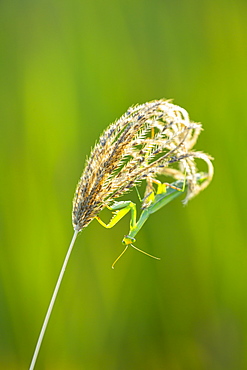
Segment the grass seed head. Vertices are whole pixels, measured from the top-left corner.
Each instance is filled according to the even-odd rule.
[[[107,205],[130,190],[135,185],[145,180],[149,186],[157,175],[163,174],[174,179],[185,178],[188,188],[185,203],[208,185],[213,175],[213,167],[211,161],[211,157],[204,153],[194,151],[193,148],[201,131],[201,124],[190,121],[189,116],[186,110],[165,100],[161,99],[132,107],[119,119],[108,127],[103,133],[92,151],[76,189],[73,205],[73,211],[72,215],[74,229],[79,231],[86,227],[97,214]],[[195,161],[196,157],[202,159],[208,165],[208,172],[206,180],[203,184],[198,185],[196,180],[198,171]]]

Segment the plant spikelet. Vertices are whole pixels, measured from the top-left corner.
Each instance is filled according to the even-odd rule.
[[[131,188],[145,180],[149,190],[151,186],[157,175],[165,175],[175,179],[185,179],[188,187],[185,203],[208,185],[212,178],[213,174],[212,158],[205,153],[193,151],[193,148],[202,129],[201,124],[190,121],[189,116],[186,110],[165,100],[161,99],[132,107],[119,119],[113,123],[103,132],[91,153],[77,187],[73,203],[73,225],[75,230],[80,231],[90,223],[104,207],[110,204],[117,198],[128,192]],[[206,180],[201,185],[197,184],[196,175],[198,171],[195,161],[196,157],[206,162],[208,169]]]

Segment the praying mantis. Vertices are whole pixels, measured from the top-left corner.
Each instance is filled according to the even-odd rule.
[[[109,210],[114,212],[110,222],[106,224],[99,216],[95,217],[102,226],[106,228],[111,228],[115,226],[129,211],[131,215],[130,218],[130,227],[128,235],[125,235],[121,243],[126,247],[116,259],[112,265],[113,270],[116,263],[122,256],[130,246],[146,255],[159,260],[160,258],[153,256],[146,252],[140,249],[132,244],[136,241],[135,237],[149,217],[149,216],[157,211],[163,207],[183,193],[186,189],[187,185],[185,180],[179,180],[171,184],[169,183],[162,183],[156,179],[155,182],[157,185],[157,192],[151,191],[143,200],[145,203],[148,199],[148,205],[142,207],[142,211],[140,217],[137,222],[137,215],[136,204],[131,201],[121,201],[113,203],[113,205],[107,207]],[[197,182],[202,183],[206,179],[205,174],[197,174]]]

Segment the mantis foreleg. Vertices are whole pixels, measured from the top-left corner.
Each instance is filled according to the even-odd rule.
[[[98,216],[95,217],[100,224],[106,228],[111,228],[117,224],[130,210],[131,214],[130,225],[130,229],[131,231],[134,227],[135,229],[136,221],[136,206],[133,202],[129,201],[124,201],[120,202],[115,202],[111,207],[107,207],[110,209],[108,210],[116,211],[108,224],[104,223]]]

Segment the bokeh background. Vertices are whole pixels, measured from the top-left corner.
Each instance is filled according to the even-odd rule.
[[[130,105],[160,98],[173,98],[175,103],[187,109],[192,119],[203,123],[204,129],[196,148],[214,155],[215,177],[210,187],[184,208],[179,198],[152,216],[138,235],[136,246],[162,258],[156,261],[130,249],[112,271],[111,264],[122,250],[121,239],[128,232],[129,216],[109,231],[94,221],[79,236],[60,290],[37,363],[37,369],[109,369],[227,370],[247,368],[247,256],[246,233],[246,155],[247,120],[246,97],[247,75],[247,3],[243,0],[177,0],[172,1],[116,0],[93,1],[79,0],[40,0],[34,1],[2,0],[0,4],[0,128],[0,172],[0,369],[27,369],[30,362],[45,313],[72,234],[71,218],[72,198],[86,158],[99,135],[107,125],[125,112]]]

